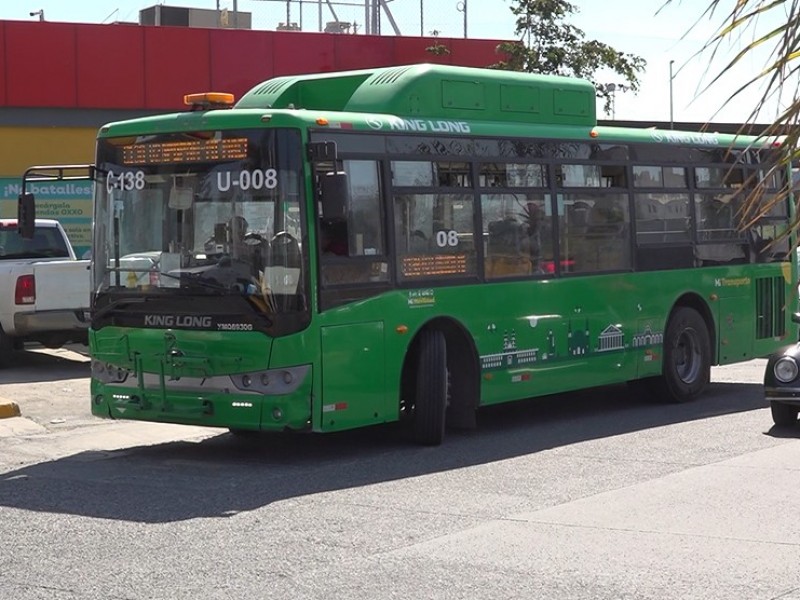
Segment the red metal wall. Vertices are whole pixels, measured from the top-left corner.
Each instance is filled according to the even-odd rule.
[[[0,48],[6,49],[0,59],[0,107],[31,107],[109,109],[181,109],[183,94],[200,91],[230,91],[239,97],[254,85],[273,76],[427,62],[473,66],[487,66],[500,60],[494,49],[501,40],[478,40],[319,34],[313,33],[148,27],[133,25],[104,25],[9,21],[0,21]],[[451,54],[435,55],[424,50],[435,43],[446,46]]]

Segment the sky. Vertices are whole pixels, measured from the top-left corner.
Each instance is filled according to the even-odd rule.
[[[569,23],[583,30],[586,40],[595,39],[623,52],[640,56],[647,61],[646,71],[640,75],[640,92],[616,91],[613,115],[604,115],[598,103],[598,118],[615,118],[620,120],[710,122],[748,122],[758,95],[752,92],[725,104],[736,89],[765,65],[768,57],[765,52],[754,54],[724,79],[708,86],[724,64],[721,60],[711,61],[708,53],[696,56],[722,22],[722,13],[711,19],[699,19],[710,0],[674,0],[664,8],[665,0],[570,0],[579,10],[568,19]],[[60,0],[0,0],[0,20],[14,20],[94,23],[137,22],[140,10],[158,4],[214,10],[218,8],[252,13],[252,29],[274,29],[279,21],[301,21],[305,31],[319,31],[319,2],[314,0],[296,1],[270,0],[81,0],[72,3]],[[511,12],[512,0],[388,0],[388,6],[402,35],[429,35],[436,30],[443,37],[463,37],[465,28],[468,38],[515,39],[515,17]],[[356,23],[356,32],[365,20],[364,0],[334,0],[332,6],[339,19]],[[776,102],[758,117],[757,122],[771,122],[780,108]],[[749,40],[745,37],[732,43],[723,56],[729,59]],[[623,79],[614,73],[602,73],[597,82],[623,84]],[[383,19],[383,33],[393,33],[389,22]],[[322,2],[324,12],[323,21],[331,19],[326,3]]]

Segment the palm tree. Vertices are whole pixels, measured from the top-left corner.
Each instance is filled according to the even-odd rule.
[[[720,19],[721,23],[709,40],[698,51],[694,57],[711,54],[711,60],[728,49],[731,42],[745,40],[737,53],[733,55],[711,79],[706,88],[711,87],[756,50],[770,50],[763,69],[744,82],[724,103],[723,107],[734,99],[757,89],[752,110],[740,132],[746,133],[765,107],[776,100],[790,99],[779,111],[774,121],[763,132],[764,137],[783,136],[783,147],[788,149],[779,164],[774,165],[773,170],[785,170],[787,166],[797,164],[800,154],[798,139],[800,135],[800,91],[798,87],[800,64],[800,0],[709,0],[708,5],[696,21]],[[792,190],[792,181],[788,181],[778,196],[766,194],[762,182],[755,182],[743,204],[741,226],[746,228],[769,211],[775,203],[783,201]],[[776,16],[777,10],[782,12],[777,25],[764,27],[765,16]],[[675,1],[665,0],[659,12]],[[797,217],[791,230],[800,229]]]

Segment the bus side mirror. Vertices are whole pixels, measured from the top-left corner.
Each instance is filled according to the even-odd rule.
[[[322,218],[325,220],[346,220],[349,203],[349,187],[347,174],[345,172],[337,171],[323,174],[320,179],[319,191],[322,209]]]
[[[34,193],[26,192],[18,196],[18,232],[23,239],[31,239],[34,237],[36,212],[35,211],[35,202]]]

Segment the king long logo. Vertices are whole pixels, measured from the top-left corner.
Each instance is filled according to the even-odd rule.
[[[201,329],[207,329],[211,327],[213,321],[211,316],[176,315],[145,315],[144,320],[144,325],[154,327],[171,327]]]
[[[371,128],[376,130],[389,129],[395,131],[428,132],[441,133],[451,133],[462,134],[471,132],[471,126],[466,122],[462,121],[440,120],[416,119],[406,119],[395,117],[391,117],[383,119],[373,117],[367,119],[367,123]]]

